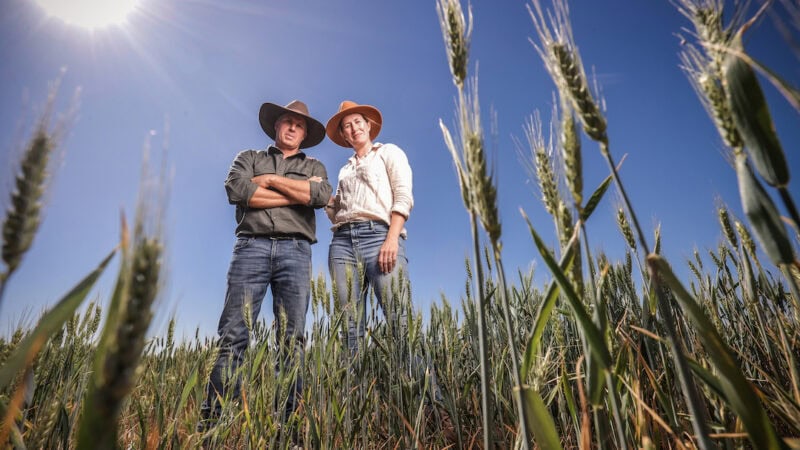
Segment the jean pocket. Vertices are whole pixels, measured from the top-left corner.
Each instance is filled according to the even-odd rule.
[[[309,242],[303,239],[294,239],[292,241],[294,250],[298,252],[302,255],[310,258],[311,254],[311,247]]]
[[[250,237],[238,237],[234,245],[234,251],[240,250],[247,247],[252,240],[252,238]]]
[[[381,221],[373,221],[372,225],[370,228],[370,232],[374,235],[387,235],[390,227]]]

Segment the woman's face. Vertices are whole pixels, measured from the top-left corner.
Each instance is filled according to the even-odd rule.
[[[370,142],[370,135],[371,125],[361,113],[353,113],[345,116],[342,120],[340,126],[340,132],[342,136],[349,144],[355,148],[359,147],[365,143]]]

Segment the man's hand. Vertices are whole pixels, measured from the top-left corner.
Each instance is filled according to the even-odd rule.
[[[264,174],[251,178],[251,182],[252,182],[265,189],[269,189],[273,181],[279,177],[278,175],[274,174]]]
[[[263,174],[251,178],[251,182],[255,183],[258,187],[265,190],[274,191],[283,195],[289,200],[289,204],[302,205],[308,205],[311,200],[311,182],[323,182],[322,178],[318,176],[312,176],[305,180],[288,178],[274,174]]]
[[[263,174],[252,178],[251,181],[256,184],[263,188],[267,189],[272,187],[274,181],[281,177],[275,174]],[[322,182],[322,178],[318,176],[313,176],[308,179],[311,182]]]

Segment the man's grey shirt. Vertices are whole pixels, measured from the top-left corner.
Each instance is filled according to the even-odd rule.
[[[267,150],[248,150],[240,152],[234,160],[228,174],[225,185],[229,202],[236,205],[236,235],[240,237],[253,236],[279,237],[294,236],[307,239],[312,243],[316,242],[315,209],[324,207],[330,199],[332,188],[328,180],[326,169],[320,161],[301,152],[284,159],[282,153],[271,145]],[[274,174],[295,180],[306,180],[314,176],[321,177],[321,182],[310,182],[310,203],[306,205],[293,205],[263,209],[249,207],[248,203],[258,186],[250,181],[253,177],[264,174]]]

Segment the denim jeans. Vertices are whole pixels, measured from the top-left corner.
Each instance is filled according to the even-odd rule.
[[[395,317],[394,313],[400,306],[392,304],[394,290],[401,289],[400,273],[407,280],[407,260],[405,252],[405,239],[401,237],[399,241],[397,261],[391,273],[382,273],[378,263],[378,254],[388,232],[388,224],[376,221],[352,222],[339,227],[334,233],[329,250],[329,268],[336,290],[339,303],[352,309],[348,315],[346,342],[351,352],[355,352],[364,336],[366,321],[366,302],[370,287],[392,327],[398,322],[405,326],[404,316]]]
[[[379,268],[378,257],[380,249],[388,234],[388,225],[379,221],[364,221],[349,223],[339,227],[334,233],[329,249],[329,268],[335,287],[338,303],[348,308],[346,333],[343,337],[353,358],[364,341],[366,322],[366,302],[370,288],[374,294],[379,307],[384,311],[389,327],[398,347],[394,350],[400,352],[409,363],[409,369],[417,379],[424,378],[426,368],[431,367],[418,355],[411,355],[407,350],[408,329],[406,309],[400,302],[409,300],[406,285],[408,278],[405,238],[399,238],[397,261],[391,273],[383,273]],[[431,389],[434,400],[440,401],[442,396],[435,375],[432,370]]]
[[[309,302],[311,278],[311,243],[302,239],[280,239],[261,237],[239,237],[236,241],[227,277],[228,283],[224,307],[218,324],[219,344],[219,355],[213,367],[206,390],[206,399],[201,409],[202,418],[208,419],[218,415],[220,408],[219,398],[224,398],[231,393],[233,398],[240,396],[240,378],[238,371],[250,340],[250,333],[246,326],[244,304],[248,303],[253,320],[258,317],[267,288],[271,288],[278,343],[280,354],[276,368],[276,375],[285,367],[287,372],[293,370],[296,364],[302,367],[305,341],[305,320]],[[285,417],[295,409],[303,387],[302,375],[299,369],[292,384],[284,410]]]

